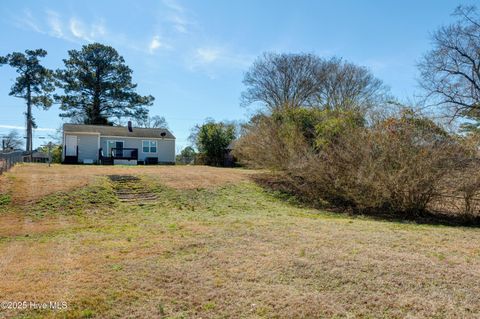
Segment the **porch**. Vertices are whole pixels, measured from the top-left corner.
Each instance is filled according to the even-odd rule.
[[[138,148],[121,148],[111,148],[109,153],[105,156],[101,147],[99,150],[99,162],[103,165],[112,165],[116,164],[125,165],[138,165]]]

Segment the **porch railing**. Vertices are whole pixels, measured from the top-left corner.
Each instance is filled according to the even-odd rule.
[[[115,159],[135,160],[138,160],[138,149],[136,148],[111,148],[110,158]]]

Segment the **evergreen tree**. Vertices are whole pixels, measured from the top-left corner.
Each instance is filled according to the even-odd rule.
[[[25,53],[15,52],[0,58],[0,64],[7,64],[14,68],[19,75],[16,79],[9,94],[16,97],[24,99],[27,105],[26,118],[26,126],[27,134],[26,149],[28,152],[32,151],[32,130],[36,127],[32,113],[32,106],[42,107],[47,110],[52,104],[52,99],[50,95],[55,89],[53,79],[53,72],[40,64],[39,58],[44,58],[48,53],[42,49],[37,49],[35,50],[26,50]]]
[[[65,69],[56,71],[57,82],[64,94],[55,97],[60,104],[60,108],[63,112],[59,116],[71,118],[78,122],[86,124],[112,124],[112,118],[132,117],[137,118],[145,118],[148,114],[148,110],[144,107],[152,105],[154,98],[150,96],[141,96],[135,92],[136,84],[132,83],[132,70],[126,65],[124,60],[114,48],[97,43],[82,46],[82,50],[72,50],[68,51],[69,58],[64,60]]]

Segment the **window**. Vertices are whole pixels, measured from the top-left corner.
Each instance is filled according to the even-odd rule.
[[[142,140],[142,148],[144,153],[156,153],[157,151],[157,141],[148,140],[144,140],[143,142]]]
[[[118,141],[108,140],[107,143],[107,155],[108,157],[112,155],[117,156],[122,156],[123,154],[123,145],[124,145],[123,141]],[[112,154],[112,149],[115,149],[115,154]]]

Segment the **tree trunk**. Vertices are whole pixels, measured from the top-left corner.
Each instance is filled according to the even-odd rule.
[[[102,72],[101,68],[97,65],[96,68],[95,72],[96,76],[95,85],[95,89],[93,98],[92,113],[92,124],[101,125],[107,124],[107,123],[106,119],[102,117],[101,110],[101,98],[100,100],[101,92],[101,80],[100,75]]]
[[[27,87],[27,103],[26,124],[26,151],[31,153],[33,144],[32,139],[32,112],[31,89],[29,84]],[[32,157],[31,154],[30,157]]]

